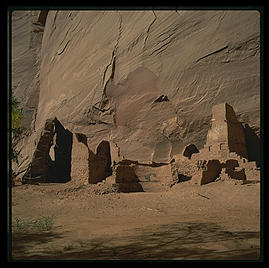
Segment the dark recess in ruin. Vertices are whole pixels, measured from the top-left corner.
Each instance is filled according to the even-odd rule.
[[[180,173],[179,172],[178,177],[179,182],[183,182],[191,180],[192,176],[188,176]]]
[[[245,133],[247,152],[249,162],[250,161],[255,161],[258,167],[260,166],[260,139],[256,134],[252,128],[247,124],[246,124],[244,128]]]
[[[81,133],[75,133],[76,137],[78,141],[79,142],[83,143],[86,147],[88,147],[87,143],[87,139],[86,135],[85,135]]]
[[[73,134],[68,130],[64,128],[57,118],[55,118],[55,127],[56,143],[54,147],[55,159],[53,162],[51,159],[48,173],[48,177],[46,178],[47,182],[67,182],[71,180],[71,162],[72,140],[72,136]]]
[[[52,119],[48,119],[45,123],[45,125],[42,131],[36,148],[34,154],[32,162],[28,170],[22,179],[23,184],[31,183],[50,182],[67,182],[71,180],[71,157],[73,138],[73,134],[68,130],[64,128],[57,118]],[[54,158],[51,160],[50,151],[53,151]]]
[[[183,152],[183,156],[188,157],[186,158],[191,159],[192,154],[195,153],[199,153],[199,151],[195,145],[194,144],[190,144],[186,146]]]
[[[112,175],[111,160],[110,145],[108,141],[104,141],[104,139],[98,146],[96,150],[96,155],[105,157],[107,160],[106,171],[107,175],[105,176],[109,176]]]

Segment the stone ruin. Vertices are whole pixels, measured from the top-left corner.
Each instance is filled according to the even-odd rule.
[[[30,165],[22,179],[22,184],[28,183],[51,182],[67,182],[71,180],[70,172],[71,168],[71,161],[72,139],[73,134],[69,130],[65,129],[59,121],[55,118],[46,120],[45,125],[41,133]]]
[[[174,184],[186,181],[201,185],[209,183],[219,179],[232,179],[244,182],[259,181],[260,177],[259,169],[257,165],[258,161],[249,161],[246,133],[249,133],[249,126],[244,127],[237,119],[233,107],[226,103],[213,106],[212,111],[211,128],[208,132],[206,142],[203,148],[199,150],[194,144],[188,144],[184,149],[181,155],[175,155],[169,163],[145,163],[124,159],[117,144],[111,141],[101,141],[97,147],[95,153],[89,148],[87,136],[81,133],[72,133],[63,127],[57,118],[47,120],[39,138],[30,166],[22,179],[22,183],[58,182],[67,182],[71,180],[79,184],[86,184],[109,183],[120,192],[162,191],[173,186]]]
[[[192,155],[184,153],[190,151],[190,146],[187,146],[184,151],[183,155],[189,159],[190,161],[189,165],[195,166],[192,176],[190,176],[193,182],[202,185],[212,182],[219,178],[222,179],[230,179],[239,180],[243,182],[254,181],[260,181],[260,174],[257,161],[249,161],[248,157],[248,153],[246,140],[245,129],[241,123],[237,120],[233,107],[226,103],[222,103],[212,107],[212,122],[211,129],[208,131],[206,143],[203,148],[196,152],[192,150]]]

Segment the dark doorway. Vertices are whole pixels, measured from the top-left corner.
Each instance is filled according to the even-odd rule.
[[[106,170],[105,168],[106,173],[106,177],[112,175],[111,160],[110,145],[108,141],[103,140],[98,146],[96,150],[96,155],[105,157],[107,159]]]

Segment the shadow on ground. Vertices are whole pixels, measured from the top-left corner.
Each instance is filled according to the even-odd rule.
[[[99,238],[88,240],[73,241],[69,246],[63,246],[56,248],[49,248],[44,246],[49,242],[56,241],[63,236],[53,233],[29,234],[17,234],[13,235],[13,255],[14,259],[34,260],[79,260],[171,260],[175,259],[192,260],[257,260],[260,256],[260,251],[259,242],[260,236],[259,232],[231,232],[223,230],[221,227],[213,223],[177,223],[166,225],[155,225],[145,228],[140,228],[134,229],[130,235],[119,234],[112,236],[103,236]]]

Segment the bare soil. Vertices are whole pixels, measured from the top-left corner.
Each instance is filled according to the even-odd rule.
[[[165,191],[130,193],[114,193],[106,184],[88,185],[76,185],[72,182],[57,184],[24,185],[13,187],[12,192],[12,219],[19,218],[26,220],[37,218],[41,216],[55,215],[55,223],[50,231],[12,232],[12,257],[16,260],[159,260],[254,260],[260,258],[260,184],[236,184],[226,181],[219,181],[201,186],[185,182],[177,184],[170,189]]]

